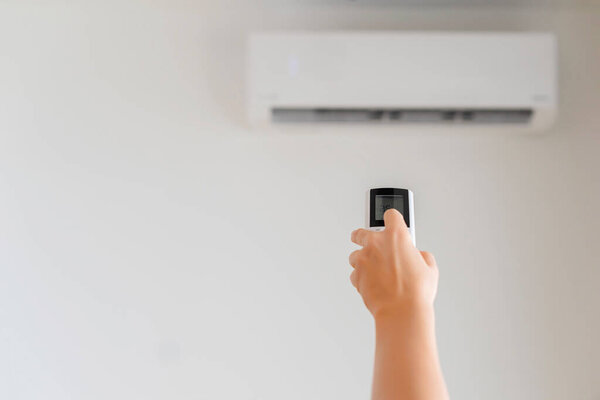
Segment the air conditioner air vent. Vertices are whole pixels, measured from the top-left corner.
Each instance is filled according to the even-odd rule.
[[[344,123],[382,123],[433,124],[528,124],[533,115],[532,109],[416,109],[352,108],[288,108],[278,107],[271,110],[271,120],[276,123],[313,123],[317,122]]]

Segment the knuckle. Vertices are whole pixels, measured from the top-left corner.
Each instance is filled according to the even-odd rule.
[[[364,261],[371,257],[373,253],[373,249],[372,247],[368,247],[363,249],[361,256],[363,258],[363,262]]]
[[[370,238],[369,243],[370,247],[368,248],[373,247],[377,248],[381,246],[382,242],[383,239],[381,235],[374,235]]]
[[[363,265],[365,261],[365,257],[364,255],[359,253],[359,254],[356,255],[355,260],[358,265]]]
[[[352,285],[358,290],[359,282],[359,275],[358,270],[354,270],[350,275],[350,280]]]
[[[404,230],[403,229],[402,227],[396,226],[390,226],[392,227],[386,228],[385,232],[386,231],[392,236],[396,237],[402,235]]]
[[[395,234],[395,239],[404,242],[412,242],[411,236],[406,228],[398,228],[398,229]]]
[[[349,257],[349,261],[351,265],[356,266],[360,264],[361,264],[362,261],[361,250],[357,250],[353,252],[352,252]]]
[[[369,241],[368,239],[369,239],[367,235],[366,234],[362,234],[359,238],[360,243],[364,244],[362,245],[364,246],[368,245]]]

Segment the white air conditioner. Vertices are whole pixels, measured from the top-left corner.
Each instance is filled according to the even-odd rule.
[[[251,35],[248,44],[247,76],[248,116],[251,124],[374,124],[400,126],[471,126],[480,128],[485,125],[530,130],[539,130],[549,127],[555,119],[557,103],[557,69],[556,42],[552,33],[439,32],[330,32],[326,33],[260,33]]]

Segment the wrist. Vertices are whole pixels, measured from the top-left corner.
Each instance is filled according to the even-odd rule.
[[[373,313],[376,325],[393,323],[397,323],[405,321],[416,321],[433,324],[434,320],[434,308],[432,303],[419,302],[413,301],[415,302],[407,302],[387,307],[383,307]]]

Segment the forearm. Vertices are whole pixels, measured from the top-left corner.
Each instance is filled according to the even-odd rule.
[[[435,335],[434,311],[432,306],[414,306],[392,313],[376,316],[375,320],[376,332],[376,339],[375,362],[372,393],[372,400],[447,400],[448,396],[439,363]]]

